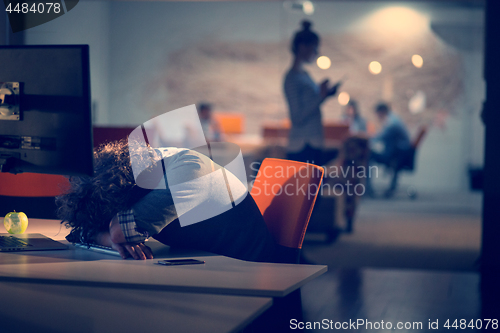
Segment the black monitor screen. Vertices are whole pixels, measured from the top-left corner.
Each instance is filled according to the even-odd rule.
[[[14,173],[27,172],[69,175],[93,175],[93,159],[92,128],[90,99],[89,49],[87,45],[45,45],[41,46],[0,46],[0,171]]]

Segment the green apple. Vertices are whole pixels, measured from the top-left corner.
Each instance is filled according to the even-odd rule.
[[[28,219],[25,213],[21,212],[18,212],[20,213],[14,211],[7,214],[4,219],[4,225],[7,231],[12,234],[21,234],[25,232],[28,226]]]

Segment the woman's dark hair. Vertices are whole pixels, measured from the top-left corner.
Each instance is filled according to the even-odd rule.
[[[71,242],[81,241],[79,242],[90,243],[97,232],[108,230],[110,220],[119,212],[130,208],[136,186],[131,164],[128,140],[121,140],[102,145],[94,151],[94,177],[82,176],[70,178],[70,189],[64,194],[56,198],[57,212],[58,216],[66,226],[73,228],[67,238]],[[151,164],[150,150],[140,144],[134,144],[134,149],[132,156],[134,163],[134,167],[141,164],[147,166]]]
[[[297,32],[294,37],[291,46],[291,50],[293,54],[297,55],[299,49],[299,45],[303,44],[305,45],[318,44],[320,40],[317,34],[311,30],[312,22],[305,20],[301,22],[302,26],[302,30]]]

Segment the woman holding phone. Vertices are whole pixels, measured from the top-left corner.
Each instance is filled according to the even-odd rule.
[[[304,68],[304,65],[312,63],[316,60],[319,52],[320,39],[318,35],[311,30],[311,23],[308,21],[302,21],[302,29],[295,34],[291,44],[291,50],[293,57],[292,66],[286,74],[284,82],[284,92],[288,103],[291,122],[291,127],[287,152],[288,159],[322,165],[322,154],[324,138],[321,112],[320,106],[327,98],[335,95],[341,82],[330,87],[329,80],[325,80],[319,85],[315,83]]]

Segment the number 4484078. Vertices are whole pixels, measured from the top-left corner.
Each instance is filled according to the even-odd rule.
[[[12,8],[12,3],[9,3],[6,8],[6,12],[10,13],[14,12],[19,13],[23,13],[25,14],[30,12],[35,13],[52,13],[50,12],[56,13],[60,13],[61,9],[61,3],[45,3],[39,2],[41,3],[33,3],[31,6],[27,3],[19,3],[15,4],[14,8]]]
[[[455,319],[451,324],[449,318],[442,327],[449,329],[480,329],[478,330],[485,329],[498,329],[499,327],[498,319],[481,319],[473,320],[468,321],[464,319],[459,319],[461,320]]]

